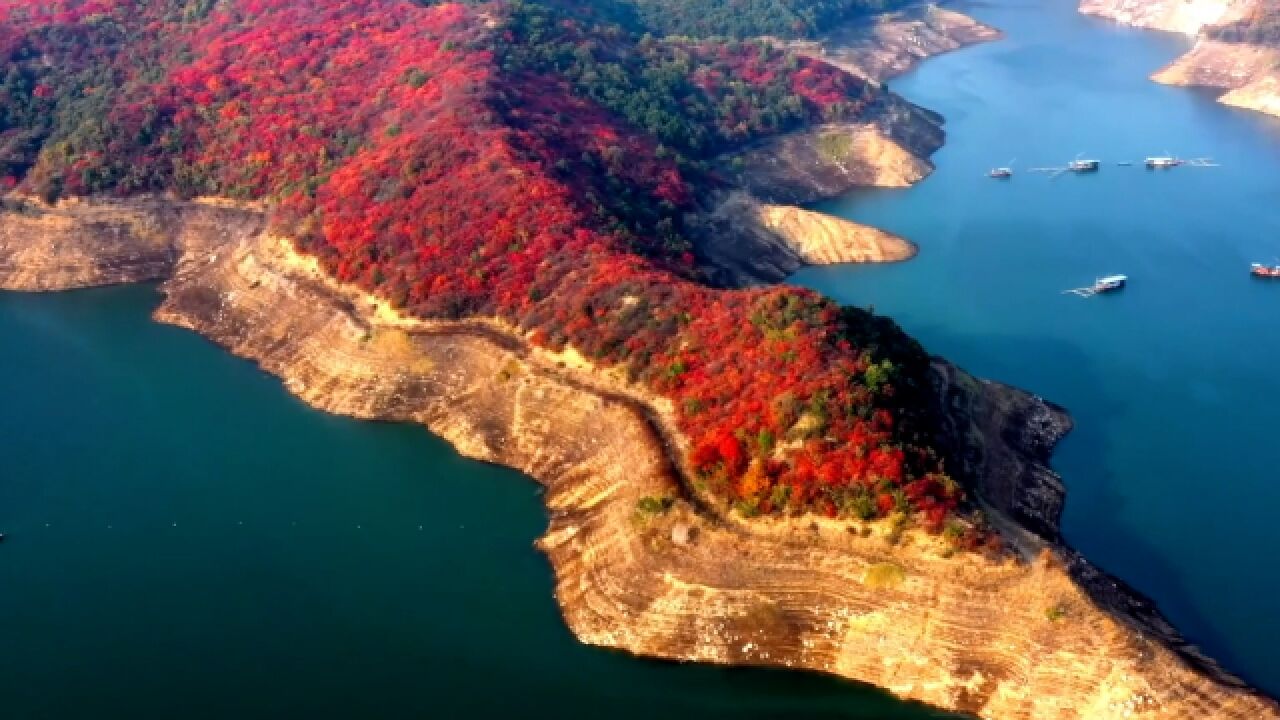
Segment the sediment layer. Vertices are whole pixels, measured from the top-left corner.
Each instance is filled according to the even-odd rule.
[[[165,277],[157,319],[193,329],[282,379],[290,390],[315,407],[357,417],[422,423],[468,456],[517,468],[543,484],[551,521],[539,544],[554,569],[557,598],[570,628],[584,642],[670,659],[805,668],[873,683],[900,696],[988,718],[1280,718],[1277,706],[1206,665],[1198,666],[1134,612],[1135,597],[1060,544],[1055,534],[1062,487],[1043,461],[1070,423],[1058,408],[1012,388],[981,382],[940,361],[936,374],[940,406],[948,411],[950,442],[1014,551],[997,557],[951,553],[939,539],[909,529],[894,543],[887,527],[814,518],[743,521],[706,505],[684,489],[681,444],[662,401],[569,353],[556,355],[532,349],[519,334],[492,321],[433,323],[403,318],[377,299],[333,282],[286,240],[266,232],[259,212],[157,199],[6,210],[0,217],[0,288],[40,290]],[[671,510],[648,516],[636,508],[640,498],[675,497]]]

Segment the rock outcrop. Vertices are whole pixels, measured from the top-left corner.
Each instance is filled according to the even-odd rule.
[[[699,239],[699,248],[719,285],[736,286],[782,281],[804,265],[822,265],[844,263],[880,263],[904,261],[915,256],[917,247],[904,238],[876,228],[794,206],[763,204],[744,192],[731,192],[714,201],[714,211],[696,221],[695,233]]]
[[[868,111],[863,122],[828,124],[774,137],[718,159],[717,167],[728,186],[701,199],[702,211],[689,215],[689,229],[712,281],[724,286],[779,282],[804,265],[849,262],[894,262],[915,256],[915,245],[891,233],[792,206],[835,197],[861,187],[904,188],[926,177],[934,168],[928,159],[943,143],[942,117],[887,92]]]
[[[960,13],[931,3],[912,6],[876,17],[873,22],[852,22],[832,30],[817,41],[796,42],[790,46],[799,52],[817,58],[855,74],[880,82],[907,72],[927,58],[974,44],[998,39],[1001,32]]]
[[[0,214],[0,288],[40,290],[165,277],[157,319],[193,329],[281,378],[292,392],[318,408],[359,417],[421,422],[469,456],[518,468],[545,485],[550,527],[538,543],[554,568],[557,597],[569,627],[584,642],[671,659],[802,668],[850,677],[937,706],[995,719],[1280,718],[1277,704],[1232,681],[1153,628],[1160,615],[1059,542],[1055,528],[1062,487],[1044,460],[1069,423],[1057,407],[1013,389],[976,380],[940,362],[935,373],[948,442],[1015,552],[997,556],[948,552],[945,542],[917,531],[815,518],[743,520],[701,500],[685,483],[682,444],[663,402],[580,358],[533,349],[520,335],[492,321],[426,322],[399,316],[385,303],[332,280],[287,241],[264,230],[260,213],[226,206],[153,200],[70,203],[54,208],[31,204]],[[670,509],[652,513],[640,499],[673,497]]]
[[[868,121],[854,124],[825,124],[803,131],[777,136],[755,144],[722,159],[719,169],[736,183],[767,203],[796,204],[837,196],[857,187],[906,187],[926,177],[934,168],[927,158],[941,146],[945,138],[941,117],[891,94],[885,94],[870,112]]]
[[[1229,23],[1244,18],[1252,11],[1258,0],[1081,0],[1079,7],[1081,13],[1109,19],[1123,24],[1150,29],[1194,35],[1200,32],[1205,26]]]

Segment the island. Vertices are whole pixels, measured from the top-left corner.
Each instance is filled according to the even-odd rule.
[[[673,660],[794,668],[840,675],[928,704],[985,718],[1280,718],[1280,707],[1187,644],[1149,601],[1072,550],[1058,532],[1065,490],[1048,459],[1072,423],[1062,407],[1014,388],[976,378],[926,351],[887,318],[776,282],[805,263],[903,261],[916,252],[910,241],[795,206],[869,184],[901,188],[924,177],[943,138],[942,118],[889,92],[872,69],[850,72],[851,59],[896,53],[892,44],[840,49],[831,37],[886,43],[893,27],[976,34],[978,25],[924,7],[872,18],[880,3],[830,0],[739,6],[659,0],[455,3],[385,0],[7,0],[0,2],[0,149],[0,288],[33,292],[157,280],[164,299],[154,314],[256,362],[312,406],[353,417],[421,423],[471,457],[520,469],[544,485],[550,523],[537,545],[549,558],[565,622],[582,642]]]

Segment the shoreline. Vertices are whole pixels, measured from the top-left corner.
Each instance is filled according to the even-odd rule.
[[[1216,103],[1280,117],[1280,49],[1243,42],[1229,42],[1211,39],[1203,33],[1207,26],[1225,24],[1247,18],[1259,4],[1258,0],[1081,0],[1078,9],[1080,13],[1143,29],[1177,33],[1197,38],[1194,47],[1151,75],[1151,81],[1171,86],[1207,88],[1219,92]]]
[[[964,14],[944,7],[944,3],[921,2],[877,16],[875,23],[868,27],[863,22],[852,21],[833,28],[814,41],[799,41],[788,43],[788,48],[881,84],[911,71],[930,58],[977,44],[999,40],[1003,35],[1001,31]]]

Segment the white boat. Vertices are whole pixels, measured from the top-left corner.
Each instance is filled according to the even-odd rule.
[[[1127,284],[1127,276],[1118,274],[1097,278],[1093,284],[1089,286],[1062,291],[1065,294],[1071,294],[1083,297],[1091,297],[1101,293],[1109,292],[1121,289]]]
[[[1092,288],[1095,293],[1099,293],[1117,290],[1123,288],[1127,282],[1127,276],[1119,274],[1098,278]]]
[[[1163,169],[1176,167],[1184,164],[1184,160],[1171,156],[1154,156],[1146,158],[1144,162],[1147,168],[1154,169]]]
[[[1069,171],[1078,173],[1089,172],[1094,172],[1099,170],[1101,163],[1099,160],[1091,159],[1077,159],[1068,163],[1067,168]]]

